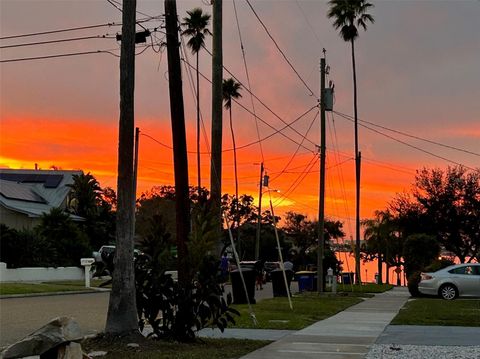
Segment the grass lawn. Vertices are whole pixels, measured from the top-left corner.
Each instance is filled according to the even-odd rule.
[[[101,358],[110,359],[128,359],[132,358],[147,359],[155,359],[159,358],[164,359],[230,359],[238,358],[247,354],[270,343],[269,341],[242,340],[234,339],[199,339],[194,343],[187,343],[169,342],[146,339],[125,340],[100,338],[95,338],[86,340],[81,343],[83,351],[87,353],[94,351],[107,351],[108,354]],[[128,348],[127,343],[134,342],[139,344],[140,348]]]
[[[459,326],[480,327],[480,300],[470,299],[458,299],[450,301],[436,298],[420,298],[408,301],[393,320],[391,324],[402,325],[428,325],[451,326]]]
[[[64,281],[48,282],[48,284],[61,285],[74,286],[81,287],[85,288],[85,281],[83,280],[72,280],[68,281]],[[90,282],[90,286],[93,287],[98,287],[103,283],[107,281],[106,279],[91,279]],[[107,288],[111,288],[111,284],[107,286],[105,287]]]
[[[269,299],[265,299],[252,306],[258,322],[258,326],[254,326],[250,317],[247,305],[232,305],[241,313],[240,317],[233,315],[237,325],[233,327],[242,328],[271,329],[278,329],[299,330],[316,322],[331,316],[349,307],[362,301],[361,298],[348,296],[319,296],[316,294],[310,293],[308,294],[297,295],[292,297],[293,311],[289,308],[288,298],[284,297],[278,297]]]
[[[86,290],[86,288],[75,285],[70,285],[55,283],[49,282],[51,283],[0,283],[0,295],[26,294],[35,293],[60,292],[69,291],[73,291]]]

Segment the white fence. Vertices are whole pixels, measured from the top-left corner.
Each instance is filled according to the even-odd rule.
[[[6,269],[6,263],[0,262],[0,282],[20,282],[43,281],[79,280],[84,280],[84,269],[76,267],[59,267],[55,268],[51,267],[45,268],[26,268]]]

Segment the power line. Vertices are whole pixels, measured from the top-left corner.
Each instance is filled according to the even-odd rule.
[[[269,37],[275,45],[278,50],[282,55],[285,60],[303,84],[308,90],[309,91],[311,96],[315,95],[314,91],[309,87],[289,60],[281,49],[278,44],[275,40],[266,26],[260,18],[259,16],[251,4],[249,0],[245,0],[258,20],[266,32]]]
[[[408,133],[393,129],[380,125],[364,120],[358,120],[361,122],[366,123],[379,128],[396,133],[401,135],[419,140],[446,148],[450,149],[469,154],[480,157],[480,153],[473,152],[468,150],[441,143],[414,135]],[[353,120],[353,117],[339,112],[333,111],[337,114],[345,118],[345,116]]]
[[[84,40],[91,39],[113,39],[116,37],[105,35],[98,35],[94,36],[90,36],[73,38],[61,39],[45,41],[38,42],[34,42],[19,44],[0,46],[0,49],[12,48],[29,46],[40,45],[56,43],[67,42]]]
[[[248,89],[250,93],[250,97],[252,108],[253,114],[254,114],[257,137],[259,141],[259,146],[262,159],[262,162],[264,162],[264,156],[262,143],[260,140],[260,134],[257,117],[256,115],[255,106],[252,93],[250,92],[251,88],[250,78],[246,58],[242,37],[239,22],[236,6],[235,0],[233,0],[233,5],[236,21],[238,32],[243,60],[245,72],[247,80],[248,85]]]
[[[9,39],[27,37],[44,35],[48,35],[50,34],[66,32],[83,30],[103,27],[120,26],[123,24],[121,23],[111,22],[109,23],[83,26],[68,28],[39,32],[29,33],[24,34],[12,35],[0,37],[0,40],[5,40]],[[137,23],[142,23],[147,22],[153,20],[157,20],[162,18],[162,15],[158,15],[156,16],[149,16],[146,18],[137,20]]]
[[[32,36],[45,35],[57,33],[73,31],[81,30],[90,29],[109,26],[109,27],[114,26],[119,26],[123,25],[120,23],[115,23],[114,22],[110,23],[107,23],[103,24],[93,25],[77,27],[62,29],[48,31],[31,33],[16,35],[15,35],[0,37],[0,40],[12,39],[15,38],[28,37]]]
[[[21,61],[42,60],[45,59],[56,58],[67,57],[83,55],[95,54],[106,53],[116,57],[119,57],[119,55],[115,54],[109,50],[97,50],[95,51],[89,51],[73,53],[68,53],[51,55],[41,56],[32,57],[16,58],[4,60],[0,60],[0,63],[18,62]]]
[[[271,182],[275,181],[277,179],[286,171],[293,160],[297,154],[300,149],[300,147],[306,137],[310,131],[314,123],[318,116],[319,112],[316,112],[315,116],[312,121],[303,138],[301,142],[297,147],[297,148],[294,153],[289,160],[285,165],[278,175],[271,179]]]
[[[289,124],[276,113],[267,105],[243,84],[227,67],[223,66],[223,69],[239,83],[239,84],[243,86],[246,91],[250,94],[263,106],[278,119],[298,135],[303,138],[303,135],[297,130]],[[316,146],[317,144],[313,141],[309,139],[305,139],[313,145]],[[212,56],[212,54],[208,49],[204,47],[204,48],[209,55]],[[249,110],[247,110],[249,113],[253,115],[253,113]],[[246,109],[243,105],[239,104],[239,105],[245,109]],[[257,116],[257,118],[264,122],[261,118]],[[318,107],[318,104],[314,106],[314,107]],[[202,75],[202,78],[203,76],[206,80],[206,77]],[[211,82],[211,81],[207,79],[207,81]],[[189,66],[193,67],[192,65]]]
[[[300,4],[298,0],[295,0],[295,2],[305,20],[306,20],[307,25],[310,27],[311,31],[311,32],[317,40],[321,48],[322,46],[323,48],[321,41],[312,25],[309,20]]]
[[[367,125],[360,123],[360,127],[361,126],[370,130],[371,131],[381,135],[402,144],[417,150],[424,153],[428,154],[432,156],[443,160],[453,164],[461,166],[471,170],[475,171],[477,170],[473,168],[465,165],[461,163],[454,161],[442,156],[438,155],[426,150],[419,147],[398,139],[394,137],[377,130],[367,126]],[[354,121],[346,115],[341,114],[336,112],[337,114],[346,119],[350,121]]]
[[[276,132],[288,139],[294,143],[298,145],[299,143],[294,139],[288,136],[279,130],[276,130],[276,128],[261,118],[261,117],[257,116],[258,119],[263,123],[274,130],[276,135]],[[295,131],[301,136],[303,137],[303,135],[299,133],[293,127],[292,129],[291,124],[286,122],[277,115],[270,109],[267,107],[265,107],[284,123],[287,125],[283,129],[287,127]],[[249,113],[253,115],[252,111],[251,111],[239,102],[237,100],[233,99],[235,103]],[[291,123],[295,122],[304,116],[309,112],[318,107],[318,105],[315,105]],[[199,71],[200,76],[211,84],[211,80],[204,75]],[[189,62],[184,59],[180,59],[185,62],[189,65],[192,69],[194,67]],[[306,147],[302,145],[303,148],[311,152],[315,152],[310,148]],[[255,98],[262,104],[261,100],[252,93]],[[307,139],[307,141],[312,142],[315,146],[315,143]],[[253,142],[248,145],[254,144],[258,142]],[[241,147],[237,147],[238,150]],[[237,80],[239,83],[241,82]],[[272,137],[271,136],[266,137]]]

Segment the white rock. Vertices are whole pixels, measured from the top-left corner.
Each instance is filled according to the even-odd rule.
[[[88,352],[88,356],[93,358],[97,357],[101,357],[107,355],[107,352],[105,351],[94,351],[89,353]]]

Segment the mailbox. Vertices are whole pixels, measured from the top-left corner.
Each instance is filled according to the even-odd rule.
[[[81,258],[81,265],[84,266],[85,274],[85,287],[89,288],[90,286],[90,271],[92,264],[96,263],[94,258]]]
[[[81,265],[84,266],[90,266],[95,262],[94,258],[81,258]]]

